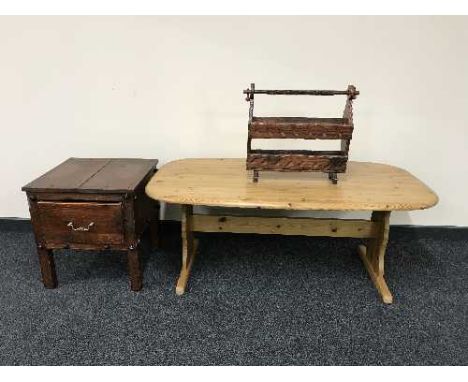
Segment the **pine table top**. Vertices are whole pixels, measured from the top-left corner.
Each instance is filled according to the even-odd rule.
[[[338,174],[338,184],[334,185],[328,179],[327,174],[321,173],[293,172],[261,172],[258,183],[252,182],[252,172],[246,170],[245,159],[218,159],[199,158],[172,161],[163,166],[153,177],[146,187],[146,192],[151,198],[169,203],[221,207],[259,208],[266,209],[349,211],[379,210],[377,211],[416,210],[429,208],[438,203],[438,197],[429,187],[405,170],[385,164],[349,161],[346,174]]]

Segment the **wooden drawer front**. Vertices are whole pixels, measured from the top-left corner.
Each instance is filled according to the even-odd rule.
[[[101,246],[123,244],[124,240],[122,203],[103,203],[81,202],[51,202],[39,201],[37,205],[41,225],[40,229],[45,244],[49,246],[55,246],[79,244],[102,245]]]

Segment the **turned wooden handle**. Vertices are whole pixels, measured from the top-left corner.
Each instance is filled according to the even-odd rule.
[[[340,91],[342,90],[259,90],[261,89],[252,91],[251,89],[246,89],[242,92],[245,94],[257,94],[280,95],[319,95],[323,96],[344,95],[348,95],[350,94],[348,90]],[[356,94],[360,94],[357,92],[356,90]]]
[[[359,95],[359,91],[352,85],[348,86],[347,90],[265,90],[255,89],[255,85],[251,83],[251,88],[243,91],[247,96],[246,100],[248,101],[252,98],[252,95],[257,94],[280,95],[313,95],[324,96],[343,95],[347,95],[354,98]]]

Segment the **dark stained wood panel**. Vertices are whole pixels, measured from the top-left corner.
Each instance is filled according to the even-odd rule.
[[[247,170],[251,170],[284,171],[311,171],[334,172],[342,173],[346,171],[347,155],[329,154],[333,152],[324,152],[302,151],[300,152],[274,151],[273,150],[268,153],[252,153],[248,155],[246,166]]]
[[[309,118],[287,117],[255,117],[249,124],[249,136],[254,139],[256,138],[265,139],[280,139],[284,138],[295,139],[351,139],[353,130],[353,126],[349,124],[347,119],[343,118]]]
[[[40,201],[37,204],[41,225],[40,229],[45,245],[50,247],[66,243],[73,244],[79,244],[112,245],[123,244],[122,203],[64,202],[44,202]]]
[[[80,158],[70,158],[38,178],[28,184],[22,188],[23,191],[38,190],[42,191],[47,190],[74,190],[79,189],[80,185],[93,176],[108,163],[110,159]]]
[[[99,176],[95,176],[90,178],[84,183],[80,187],[81,190],[89,190],[114,191],[118,190],[125,191],[133,191],[151,170],[155,168],[158,162],[157,160],[147,159],[111,159],[99,172]]]
[[[155,159],[130,159],[118,158],[114,159],[104,158],[100,159],[92,158],[70,158],[47,173],[28,184],[21,189],[24,191],[47,192],[53,192],[57,191],[64,192],[89,193],[97,192],[102,193],[130,192],[134,190],[143,179],[159,162]]]

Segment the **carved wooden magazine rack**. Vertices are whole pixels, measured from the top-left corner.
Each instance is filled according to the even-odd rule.
[[[352,102],[359,93],[353,85],[349,85],[347,90],[257,90],[252,82],[250,89],[246,89],[243,93],[247,95],[245,100],[250,101],[248,129],[247,156],[246,166],[248,170],[253,170],[253,181],[257,183],[259,176],[259,171],[311,171],[328,173],[329,178],[335,185],[337,181],[337,173],[345,173],[347,164],[349,147],[353,131],[353,117]],[[346,95],[347,99],[342,118],[277,117],[254,117],[254,94],[283,95],[308,95],[323,96]],[[341,140],[341,149],[336,151],[283,150],[274,150],[252,149],[251,144],[252,139],[287,139],[314,139]]]

